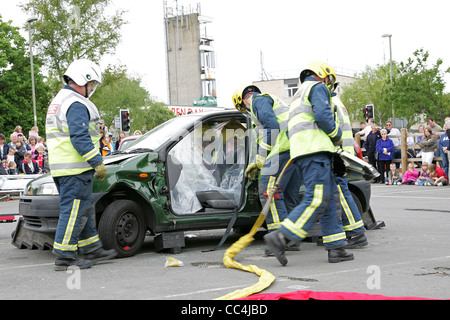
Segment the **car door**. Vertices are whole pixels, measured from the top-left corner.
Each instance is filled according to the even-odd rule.
[[[167,176],[171,210],[176,215],[189,215],[219,213],[233,212],[236,208],[240,208],[244,200],[246,181],[244,173],[250,154],[250,143],[247,135],[248,119],[245,115],[234,112],[220,113],[216,115],[206,116],[173,145],[167,152]]]

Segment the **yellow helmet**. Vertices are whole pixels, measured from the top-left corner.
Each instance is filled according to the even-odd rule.
[[[328,82],[327,86],[332,87],[336,81],[336,74],[332,66],[327,63],[319,61],[311,61],[304,70],[301,71],[300,76],[300,82],[303,83],[306,77],[312,74],[313,73],[319,77],[319,78],[324,79],[328,77]]]
[[[237,90],[236,91],[232,97],[233,103],[236,109],[241,112],[245,112],[248,110],[245,106],[243,101],[247,95],[247,94],[256,92],[261,93],[260,89],[257,87],[253,85],[248,85],[250,86],[242,86]]]

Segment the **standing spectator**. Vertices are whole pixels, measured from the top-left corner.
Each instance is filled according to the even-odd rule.
[[[380,173],[380,183],[384,183],[387,176],[388,171],[393,158],[394,145],[392,140],[387,137],[387,130],[383,128],[380,132],[381,135],[381,139],[377,140],[376,146],[376,150],[378,153],[378,170]]]
[[[35,160],[33,160],[31,154],[27,152],[24,156],[24,159],[19,167],[19,172],[25,174],[38,174],[42,173],[42,170],[39,166]]]
[[[106,127],[105,122],[103,119],[100,119],[99,122],[99,128],[100,130],[104,130],[105,133],[108,132],[108,128]]]
[[[381,136],[379,131],[376,125],[371,126],[371,131],[366,138],[366,140],[364,144],[364,146],[366,150],[368,158],[368,162],[375,168],[379,168],[377,163],[378,159],[378,154],[376,150],[376,144],[379,139],[381,139]],[[374,180],[375,183],[382,181],[380,177]]]
[[[426,127],[424,132],[424,136],[419,144],[419,145],[422,149],[422,162],[427,162],[428,164],[432,164],[435,152],[435,150],[438,146],[436,142],[435,136],[432,133],[432,128],[430,127]]]
[[[389,138],[391,139],[395,147],[400,147],[401,145],[401,133],[399,129],[393,127],[393,123],[391,121],[387,121],[386,124],[386,129],[388,133]],[[401,159],[401,149],[395,149],[394,147],[394,150],[392,153],[392,159]],[[399,163],[396,163],[397,168],[399,168]]]
[[[24,155],[25,155],[27,151],[22,140],[17,140],[15,146],[17,151],[16,152],[14,155],[15,157],[15,161],[18,169],[19,167],[20,169],[21,163],[22,163],[24,159]]]
[[[106,156],[109,154],[109,150],[106,136],[106,132],[102,129],[100,129],[101,138],[100,139],[100,150],[102,157]]]
[[[371,129],[374,124],[374,120],[373,118],[369,118],[367,124],[364,121],[360,122],[360,127],[361,131],[357,132],[356,133],[360,134],[361,140],[364,141],[365,141],[368,135],[371,131]]]
[[[9,148],[17,146],[16,145],[16,143],[18,139],[17,137],[17,133],[15,132],[13,132],[10,136],[10,140],[11,140],[9,144],[8,143]]]
[[[448,176],[449,164],[448,156],[449,144],[449,138],[447,134],[448,129],[450,129],[450,122],[446,122],[444,125],[444,129],[445,133],[441,135],[440,139],[437,142],[439,150],[438,151],[438,157],[439,155],[442,157],[441,166],[447,176]]]
[[[119,139],[117,140],[115,145],[116,149],[117,150],[118,150],[121,142],[125,137],[126,135],[124,131],[121,131],[119,135]]]
[[[28,151],[30,152],[33,158],[34,158],[37,153],[36,146],[38,142],[38,140],[36,136],[30,136],[28,142],[29,140],[29,144],[27,145],[31,148]]]
[[[5,135],[0,133],[0,159],[3,163],[4,159],[6,161],[8,153],[9,148],[8,144],[5,143],[6,139]]]
[[[109,132],[107,138],[106,137],[107,143],[107,145],[109,149],[108,155],[109,155],[113,152],[116,151],[115,145],[113,141],[113,133],[111,132]]]
[[[33,135],[34,136],[38,139],[40,137],[39,134],[39,130],[37,126],[33,126],[31,130],[29,132],[29,141]]]
[[[38,153],[35,159],[38,164],[42,169],[43,173],[47,173],[50,172],[50,171],[47,154],[46,155],[45,148],[42,144],[38,144],[36,148],[36,149]]]
[[[443,130],[439,125],[435,123],[435,120],[431,117],[429,117],[427,121],[429,127],[432,129],[432,133],[435,133],[443,131]]]

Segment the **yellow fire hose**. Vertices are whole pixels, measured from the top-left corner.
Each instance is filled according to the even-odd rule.
[[[228,268],[234,268],[249,272],[254,273],[260,277],[257,283],[249,287],[239,290],[237,290],[221,297],[214,299],[217,300],[229,300],[243,298],[255,293],[262,291],[271,285],[275,278],[271,273],[254,265],[249,265],[245,266],[233,259],[239,252],[250,244],[255,239],[253,237],[264,222],[269,211],[271,202],[272,202],[285,171],[291,162],[291,158],[284,167],[272,189],[270,191],[266,202],[263,209],[249,233],[243,236],[226,250],[223,259],[223,264]]]

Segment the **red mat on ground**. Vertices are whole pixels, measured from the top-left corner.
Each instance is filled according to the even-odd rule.
[[[243,300],[435,300],[433,299],[424,298],[416,297],[392,297],[381,295],[360,293],[344,292],[328,292],[306,291],[294,291],[296,292],[280,293],[276,293],[258,294],[252,295],[242,299]]]

